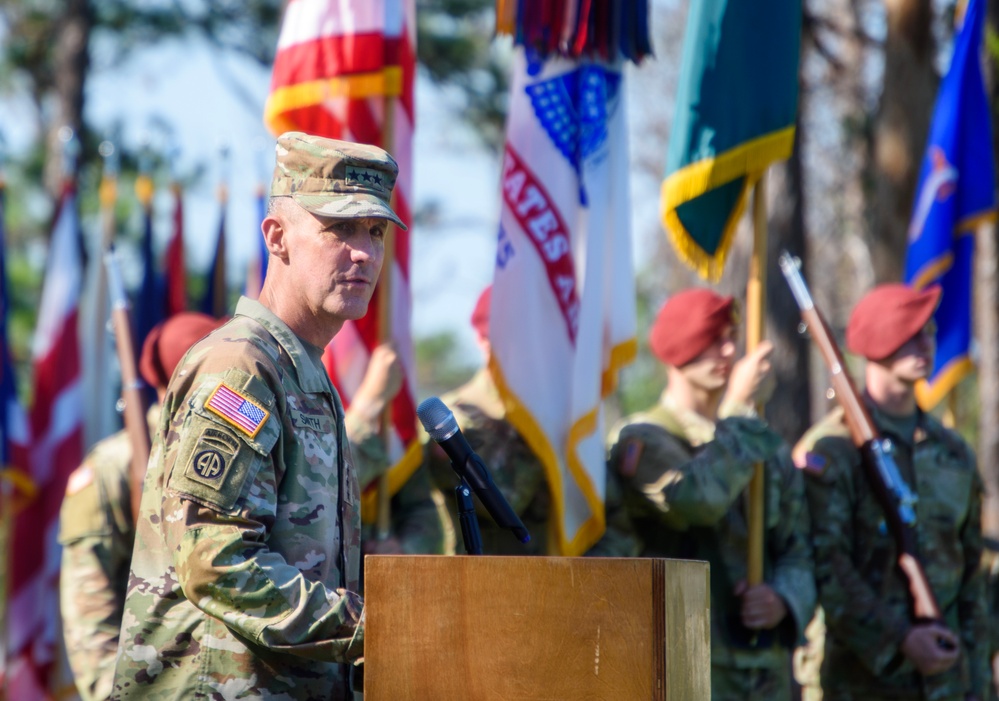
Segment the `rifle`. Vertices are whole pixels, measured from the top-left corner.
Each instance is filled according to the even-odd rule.
[[[133,521],[138,519],[142,487],[151,447],[147,418],[147,403],[142,391],[143,385],[138,375],[134,338],[129,313],[129,304],[114,246],[110,245],[105,253],[108,287],[112,305],[111,315],[122,379],[122,395],[117,407],[122,411],[126,430],[129,436],[132,449],[129,477],[131,504]]]
[[[908,583],[914,621],[918,623],[939,622],[942,618],[939,606],[931,589],[924,569],[917,557],[915,529],[916,515],[914,509],[917,497],[902,477],[893,455],[894,449],[890,440],[880,434],[846,370],[841,353],[826,323],[815,306],[808,288],[799,270],[799,261],[783,251],[779,259],[779,264],[800,310],[802,319],[830,372],[832,388],[839,403],[843,409],[851,437],[861,454],[864,473],[877,500],[884,512],[885,520],[896,546],[898,565]],[[941,647],[949,647],[946,641],[940,640]]]

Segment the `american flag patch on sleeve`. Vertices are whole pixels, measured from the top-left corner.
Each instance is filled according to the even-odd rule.
[[[269,412],[250,399],[230,387],[223,382],[212,393],[205,405],[207,409],[252,438],[255,437],[269,416]]]

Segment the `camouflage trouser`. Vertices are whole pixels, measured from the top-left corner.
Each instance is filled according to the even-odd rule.
[[[789,669],[785,668],[778,669],[758,668],[745,669],[715,666],[713,664],[711,676],[711,701],[791,701],[791,682]]]

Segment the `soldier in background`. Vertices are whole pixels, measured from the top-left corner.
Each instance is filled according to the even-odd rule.
[[[110,695],[135,531],[131,503],[130,470],[132,447],[127,432],[122,430],[96,444],[69,478],[66,493],[61,507],[59,541],[62,546],[60,577],[60,603],[64,637],[69,661],[80,696],[83,701],[107,700]],[[216,328],[220,322],[201,313],[181,313],[154,327],[144,342],[138,368],[143,379],[155,391],[160,402],[175,367],[189,347]],[[159,404],[153,404],[147,415],[150,432],[154,430],[160,415]]]
[[[379,148],[291,132],[278,137],[268,212],[261,226],[269,257],[266,277],[258,301],[240,298],[233,319],[189,350],[170,383],[155,436],[138,523],[112,699],[195,698],[353,699],[355,666],[363,660],[364,623],[363,602],[357,593],[360,559],[360,493],[345,434],[343,407],[322,363],[323,350],[345,322],[365,315],[381,268],[389,221],[405,228],[389,204],[398,169],[393,159]]]
[[[970,447],[954,432],[917,408],[914,385],[927,376],[933,366],[933,316],[941,293],[937,286],[920,292],[900,284],[878,285],[857,304],[847,324],[847,349],[867,359],[865,402],[878,429],[896,445],[895,457],[902,477],[915,496],[917,550],[944,618],[942,622],[913,622],[907,582],[896,565],[896,546],[886,527],[884,513],[864,476],[859,455],[838,408],[810,430],[795,448],[795,461],[806,474],[806,487],[811,514],[818,589],[827,629],[821,678],[824,701],[865,699],[871,701],[931,699],[961,701],[986,698],[989,677],[987,617],[980,561],[982,545],[980,522],[982,488]]]
[[[755,413],[755,406],[769,398],[773,385],[768,358],[773,346],[766,342],[750,355],[735,363],[737,321],[732,300],[705,289],[689,289],[672,296],[661,309],[649,335],[652,350],[667,367],[668,384],[657,404],[646,411],[626,417],[610,432],[608,478],[620,481],[623,507],[628,513],[641,556],[707,560],[710,564],[711,612],[711,684],[713,701],[743,700],[788,701],[791,697],[790,651],[801,637],[814,609],[815,595],[802,476],[791,464],[788,446]],[[764,582],[753,587],[746,583],[748,533],[744,496],[756,463],[765,464]]]
[[[551,514],[551,496],[544,467],[515,427],[508,421],[505,407],[489,368],[491,349],[488,336],[491,290],[489,286],[479,297],[471,317],[471,323],[484,359],[484,365],[469,382],[442,397],[442,401],[454,414],[460,429],[471,447],[484,461],[500,491],[531,534],[530,542],[522,545],[508,530],[499,528],[476,499],[476,509],[482,537],[483,553],[490,555],[550,555],[548,547],[548,521]],[[454,493],[458,480],[446,454],[436,443],[428,440],[425,450],[425,461],[434,483],[442,492],[448,515],[447,532],[448,554],[465,551],[457,541],[461,533]]]
[[[363,491],[367,488],[375,488],[378,477],[391,465],[385,443],[380,434],[381,418],[385,409],[401,389],[403,380],[401,363],[392,344],[381,344],[373,350],[363,379],[346,413],[345,421],[347,434]],[[444,528],[441,511],[442,501],[431,483],[427,469],[419,466],[389,501],[391,515],[390,532],[387,538],[379,538],[374,523],[364,523],[362,527],[362,554],[442,554],[444,550]],[[363,564],[361,584],[363,589]]]

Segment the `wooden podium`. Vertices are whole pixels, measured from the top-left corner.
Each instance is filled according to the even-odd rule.
[[[663,559],[461,556],[368,556],[365,560],[365,596],[366,611],[364,701],[533,701],[710,701],[710,640],[708,563]]]

